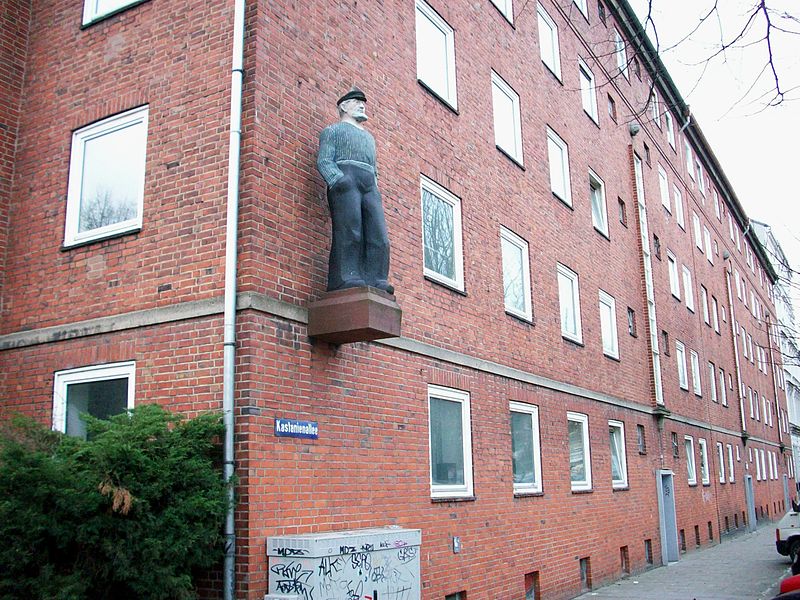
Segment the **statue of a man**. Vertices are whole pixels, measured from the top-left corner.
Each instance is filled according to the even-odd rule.
[[[328,291],[357,287],[372,286],[392,294],[395,289],[388,283],[389,245],[381,197],[377,184],[376,150],[374,138],[361,124],[367,120],[365,93],[354,87],[337,101],[340,121],[327,127],[321,132],[317,167],[327,185],[327,195],[332,221],[332,242],[329,261]]]

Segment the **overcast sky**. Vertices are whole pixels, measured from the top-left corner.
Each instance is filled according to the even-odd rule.
[[[769,68],[763,72],[769,56],[766,43],[757,41],[766,33],[766,20],[760,15],[752,23],[750,31],[738,46],[711,60],[706,60],[720,49],[721,40],[729,41],[743,29],[757,0],[720,0],[720,8],[686,39],[714,4],[714,0],[652,0],[652,16],[657,32],[662,59],[723,167],[749,217],[770,224],[795,270],[800,269],[800,200],[797,181],[800,169],[800,89],[791,89],[800,85],[800,36],[784,34],[773,30],[773,55],[781,87],[787,91],[785,101],[777,106],[767,106],[774,94],[774,77]],[[800,16],[800,6],[796,0],[766,0],[768,7]],[[642,20],[647,13],[648,0],[629,0]],[[800,30],[800,23],[791,23],[775,14],[772,19],[773,25]]]

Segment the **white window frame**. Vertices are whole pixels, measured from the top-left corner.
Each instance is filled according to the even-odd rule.
[[[519,96],[508,83],[492,69],[491,76],[494,120],[495,142],[496,146],[515,161],[523,166],[523,152]],[[503,141],[499,135],[498,120],[497,118],[499,106],[495,101],[496,94],[501,94],[506,98],[510,100],[512,104],[512,113],[513,129],[512,133],[514,148],[508,148],[503,145]]]
[[[714,332],[720,333],[720,326],[718,306],[718,302],[715,296],[711,295],[711,309]]]
[[[703,253],[703,243],[701,225],[699,217],[697,213],[693,212],[692,216],[693,226],[694,239],[696,247]]]
[[[52,430],[66,433],[67,417],[67,407],[68,387],[71,385],[127,378],[128,382],[127,393],[127,410],[133,409],[135,405],[135,375],[136,365],[135,361],[124,361],[126,362],[108,363],[88,366],[55,372],[54,377],[53,408],[52,419]]]
[[[668,141],[670,146],[674,149],[676,148],[675,140],[674,121],[670,111],[668,109],[664,114],[665,118],[667,133]]]
[[[561,294],[561,286],[558,284],[558,290],[561,321],[561,336],[578,343],[583,343],[582,336],[582,332],[580,306],[579,281],[578,274],[560,263],[557,263],[557,280],[562,277],[572,281],[573,294],[571,298],[563,298]],[[576,332],[568,331],[564,329],[564,310],[565,302],[570,302],[573,307],[576,323]]]
[[[709,325],[711,324],[709,307],[708,300],[708,294],[707,290],[704,285],[701,284],[700,287],[700,299],[702,307],[702,311],[703,317],[705,324]]]
[[[659,185],[662,204],[669,213],[672,213],[671,201],[669,191],[669,184],[667,174],[664,168],[659,163],[658,167]]]
[[[726,444],[727,455],[728,461],[728,479],[729,483],[735,483],[735,476],[733,454],[733,448],[731,444]],[[737,449],[738,452],[738,446]]]
[[[614,30],[614,42],[616,61],[619,71],[623,74],[626,79],[629,79],[628,63],[626,49],[625,40],[616,28]]]
[[[698,444],[700,452],[700,460],[701,458],[700,466],[702,486],[710,485],[710,472],[707,447],[707,441],[703,438],[698,438]]]
[[[567,421],[580,423],[582,428],[584,456],[583,457],[585,467],[586,477],[583,481],[572,481],[570,477],[572,491],[584,491],[592,489],[591,456],[588,417],[588,415],[581,413],[567,412]],[[569,440],[567,440],[567,449],[569,455]]]
[[[709,229],[705,226],[703,226],[704,240],[704,245],[706,257],[709,263],[713,265],[714,263],[713,251],[711,242],[711,238]]]
[[[491,0],[494,5],[509,22],[513,24],[513,7],[512,0]]]
[[[110,3],[106,2],[109,5],[103,10],[99,9],[99,0],[85,0],[83,13],[82,24],[87,25],[101,20],[119,12],[124,9],[132,5],[138,4],[143,0],[116,0]]]
[[[685,302],[687,309],[694,313],[695,308],[692,278],[691,272],[687,265],[683,265],[682,269],[683,275],[683,284],[684,288]]]
[[[464,291],[464,279],[462,245],[462,231],[461,200],[447,189],[421,174],[420,181],[420,201],[422,221],[421,235],[422,239],[422,258],[424,275],[430,279],[460,291]],[[453,245],[455,278],[453,279],[427,268],[425,264],[425,247],[424,238],[425,234],[423,194],[426,190],[440,200],[452,206],[453,210]]]
[[[538,28],[540,48],[540,56],[542,61],[545,65],[556,77],[560,81],[562,76],[561,71],[559,42],[557,25],[541,4],[537,4],[538,24]],[[546,46],[549,53],[545,52]]]
[[[104,119],[75,131],[72,136],[72,140],[68,182],[64,242],[65,248],[140,230],[142,226],[143,218],[145,181],[147,177],[146,166],[146,158],[148,130],[149,107],[145,105]],[[141,157],[141,181],[136,190],[132,190],[136,207],[135,217],[86,231],[79,232],[82,197],[82,191],[85,167],[85,149],[87,142],[130,128],[131,127],[144,127],[144,147],[140,149]]]
[[[719,382],[721,401],[722,405],[728,407],[727,392],[726,381],[725,376],[725,372],[723,368],[719,366]]]
[[[619,458],[622,472],[622,479],[613,479],[613,469],[612,472],[612,487],[615,489],[623,489],[628,487],[627,458],[626,460],[627,449],[625,435],[624,423],[622,421],[612,420],[608,420],[609,432],[609,438],[611,434],[611,429],[614,429],[619,432],[621,447],[620,445],[621,455]],[[610,448],[611,458],[613,462],[613,447]]]
[[[583,15],[588,21],[588,11],[587,0],[573,0],[575,4]]]
[[[527,241],[506,228],[501,226],[500,232],[501,242],[501,256],[503,263],[503,276],[504,304],[506,312],[510,313],[529,321],[532,321],[532,309],[531,294],[529,256],[529,247]],[[524,299],[524,307],[522,312],[516,307],[508,305],[508,301],[505,295],[505,255],[502,249],[503,248],[502,241],[505,241],[520,250],[521,256],[523,289]]]
[[[679,383],[680,389],[689,390],[686,354],[685,345],[677,339],[675,343],[676,347],[676,360],[678,371]]]
[[[709,361],[707,367],[708,367],[710,396],[711,402],[717,403],[718,399],[716,381],[716,367],[714,363]]]
[[[702,384],[699,363],[699,354],[694,350],[690,350],[690,362],[692,377],[693,391],[696,396],[702,397]]]
[[[541,462],[540,441],[539,418],[538,407],[534,405],[511,401],[510,404],[510,412],[515,412],[530,415],[532,428],[533,466],[535,474],[535,481],[531,484],[523,484],[513,483],[513,490],[515,494],[524,494],[541,493],[543,489]],[[513,471],[512,473],[512,482],[513,480]]]
[[[716,189],[713,189],[713,194],[715,210],[715,214],[717,218],[720,223],[722,221],[720,201],[719,196]]]
[[[607,238],[609,238],[608,219],[605,190],[605,185],[602,179],[591,169],[589,169],[590,205],[592,212],[592,221],[595,229]],[[599,204],[597,210],[602,221],[598,223],[595,212],[595,191],[597,194],[597,201]]]
[[[425,19],[444,36],[446,56],[444,58],[446,73],[440,75],[443,81],[429,81],[425,79],[420,71],[420,66],[430,62],[430,56],[422,56],[422,49],[415,37],[416,44],[417,76],[418,81],[433,92],[436,96],[455,110],[458,108],[454,40],[454,30],[438,13],[423,0],[415,0],[416,10],[416,32],[419,32],[421,18]]]
[[[585,113],[596,123],[598,123],[598,111],[596,89],[595,79],[593,73],[586,63],[580,57],[578,61],[581,96],[582,105]]]
[[[695,179],[694,166],[692,155],[692,149],[690,143],[688,139],[684,138],[684,145],[685,155],[686,167],[689,177],[693,180]]]
[[[676,222],[681,228],[685,230],[685,217],[683,201],[682,194],[680,190],[677,185],[673,184],[673,191],[675,211]]]
[[[706,193],[705,186],[705,182],[702,165],[699,159],[696,159],[695,163],[697,172],[697,181],[699,190],[702,195],[701,201],[705,204],[705,197]]]
[[[431,497],[436,498],[467,497],[474,496],[471,433],[470,400],[470,392],[430,384],[427,391],[428,410],[429,450],[428,454]],[[464,485],[433,484],[432,427],[430,416],[430,406],[433,398],[442,400],[456,402],[461,404],[462,434],[462,448],[464,468]]]
[[[617,326],[616,313],[616,305],[614,297],[602,290],[599,290],[599,303],[602,347],[605,355],[619,360],[619,350]],[[610,324],[611,330],[606,332],[603,326],[603,320],[602,315],[604,307],[609,311],[610,317]]]
[[[551,193],[572,208],[568,144],[553,130],[547,126],[548,150],[548,158]],[[554,176],[560,177],[560,182],[563,186],[563,192],[555,189],[555,185]],[[560,165],[560,169],[554,169],[554,150],[559,151],[555,158],[557,158]]]
[[[680,277],[677,260],[674,254],[667,250],[667,257],[668,271],[670,286],[670,290],[672,295],[679,300],[681,299],[680,281]]]
[[[661,129],[661,124],[659,104],[657,93],[653,90],[650,97],[651,111],[651,116],[654,123]]]
[[[690,436],[686,435],[684,438],[684,446],[687,462],[687,480],[690,486],[697,485],[697,476],[696,461],[694,453],[694,439]]]
[[[717,451],[718,457],[718,473],[719,481],[722,485],[726,483],[725,464],[725,459],[724,450],[722,442],[716,442]]]

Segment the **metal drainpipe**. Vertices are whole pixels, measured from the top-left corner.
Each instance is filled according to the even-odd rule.
[[[776,371],[777,366],[774,360],[772,338],[771,333],[772,325],[769,316],[765,316],[765,320],[767,333],[769,352],[769,363],[771,368],[774,396],[774,400],[773,400],[778,418],[778,439],[779,443],[783,442],[781,427],[782,418],[780,416],[780,408]]]
[[[245,0],[234,0],[234,22],[232,46],[230,129],[228,162],[224,301],[223,382],[224,463],[223,474],[224,481],[229,484],[234,472],[234,393],[235,371],[237,272],[238,215],[239,195],[241,124],[243,68],[245,9]],[[235,593],[235,545],[234,492],[233,487],[228,485],[228,506],[224,527],[225,549],[223,572],[223,600],[233,600]]]
[[[739,397],[740,413],[740,419],[743,433],[747,431],[744,404],[744,398],[742,390],[742,384],[741,371],[737,339],[737,330],[734,305],[734,300],[732,292],[731,277],[732,262],[728,262],[728,266],[725,270],[727,294],[729,302],[730,322],[733,337],[733,341],[735,364],[737,379],[737,396]],[[729,254],[725,261],[732,261]]]

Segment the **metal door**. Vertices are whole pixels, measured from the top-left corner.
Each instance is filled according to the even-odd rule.
[[[657,480],[657,490],[661,544],[662,550],[662,564],[679,561],[679,553],[675,501],[674,476],[673,472],[668,470],[658,470],[656,474]]]

